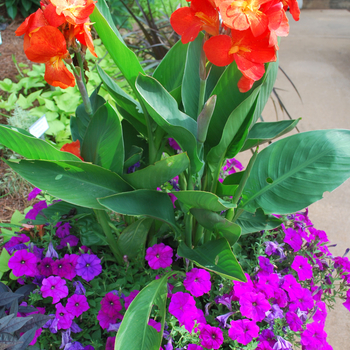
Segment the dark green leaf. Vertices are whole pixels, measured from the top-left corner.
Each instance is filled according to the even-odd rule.
[[[108,170],[95,165],[83,162],[61,161],[55,162],[51,161],[33,160],[21,160],[17,163],[8,161],[5,162],[29,182],[54,196],[70,203],[96,209],[105,209],[98,202],[96,198],[107,196],[117,193],[131,190],[131,187],[118,175]]]
[[[21,333],[23,330],[23,326],[33,318],[31,317],[15,317],[11,319],[7,324],[0,327],[0,332],[9,333],[13,333],[21,329]]]
[[[118,239],[118,246],[123,256],[126,255],[130,260],[136,257],[140,250],[145,244],[147,237],[148,233],[153,222],[154,219],[146,218],[138,220],[130,225],[125,229],[122,232]]]
[[[18,340],[18,344],[13,347],[12,350],[25,350],[34,338],[36,330],[36,328],[33,328],[23,334]]]
[[[0,294],[0,306],[2,306],[6,305],[10,303],[12,303],[13,300],[15,300],[19,299],[22,295],[20,294],[9,292],[3,292],[1,293]]]
[[[191,249],[183,242],[180,243],[177,254],[194,262],[199,266],[214,272],[225,278],[242,281],[246,281],[246,278],[242,269],[235,257],[228,242],[225,238],[220,238],[220,239],[211,241],[195,249]]]
[[[130,150],[126,157],[124,164],[124,171],[126,172],[128,168],[134,165],[141,160],[143,152],[143,149],[139,147],[133,145]]]
[[[1,144],[7,147],[26,158],[32,159],[53,160],[67,160],[80,161],[80,159],[74,155],[70,153],[66,152],[62,152],[57,149],[53,146],[43,140],[30,135],[24,130],[7,125],[0,125],[0,136]]]
[[[120,120],[116,112],[108,102],[99,108],[93,116],[88,126],[83,143],[81,147],[81,154],[84,160],[110,170],[121,175],[123,173],[124,159],[124,149],[123,138]]]
[[[220,233],[228,242],[232,247],[236,243],[239,238],[241,234],[241,227],[234,223],[229,221],[225,218],[216,213],[214,213],[208,210],[198,209],[191,209],[191,212],[197,220],[200,225],[211,231],[215,234]]]
[[[139,170],[133,173],[127,174],[123,176],[126,182],[127,182],[136,189],[150,189],[152,190],[157,188],[181,173],[188,168],[189,164],[189,160],[186,153],[180,153],[180,154],[169,157],[157,162],[153,165],[151,165],[143,169]]]
[[[253,213],[258,208],[262,208],[265,213],[286,214],[300,210],[322,198],[324,192],[333,190],[344,182],[350,175],[350,130],[319,130],[293,135],[278,141],[272,144],[259,153],[243,192],[242,200],[239,207]]]
[[[35,330],[40,328],[48,322],[49,320],[54,318],[54,316],[39,314],[34,314],[30,316],[32,318],[22,327],[21,332],[25,332],[30,330],[33,329]]]

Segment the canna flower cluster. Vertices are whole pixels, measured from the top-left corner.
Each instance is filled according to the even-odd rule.
[[[206,35],[203,49],[208,60],[216,66],[225,66],[235,61],[242,74],[237,86],[241,92],[246,92],[251,89],[254,82],[262,78],[265,72],[264,64],[276,60],[276,52],[278,48],[278,36],[287,36],[289,32],[289,25],[286,11],[289,7],[294,20],[299,20],[300,11],[296,0],[252,0],[238,1],[216,0],[187,0],[191,6],[177,9],[172,15],[170,21],[175,32],[181,35],[181,39],[184,44],[194,40],[198,35],[200,31],[205,31]]]
[[[41,7],[37,11],[26,18],[16,31],[17,36],[24,35],[24,51],[28,59],[33,62],[45,64],[45,79],[50,85],[64,88],[73,87],[75,83],[74,75],[66,68],[64,61],[68,64],[72,64],[72,53],[84,54],[87,47],[93,55],[97,57],[95,52],[91,34],[91,24],[89,18],[94,9],[95,3],[93,0],[41,0]]]

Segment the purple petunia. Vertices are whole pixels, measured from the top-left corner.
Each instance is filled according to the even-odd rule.
[[[260,256],[258,257],[259,261],[259,264],[261,273],[266,275],[271,274],[272,274],[274,270],[274,266],[271,263],[269,259],[262,256]]]
[[[119,296],[118,296],[111,292],[110,292],[105,295],[105,296],[101,301],[101,309],[103,313],[110,317],[115,317],[122,309],[122,305],[121,305]]]
[[[81,254],[77,260],[76,268],[76,272],[78,276],[80,276],[85,280],[89,282],[102,272],[101,260],[95,255],[93,254]]]
[[[258,322],[262,321],[265,317],[266,312],[271,309],[271,305],[262,293],[248,293],[241,296],[240,301],[240,310],[243,316],[250,318],[254,321]]]
[[[72,296],[68,298],[66,308],[68,312],[69,312],[76,317],[79,317],[82,313],[86,311],[90,308],[87,299],[84,295],[73,294]]]
[[[244,320],[230,321],[231,327],[228,332],[229,337],[233,340],[237,340],[237,342],[241,344],[246,345],[252,341],[252,339],[258,337],[259,332],[259,328],[254,321],[246,320],[248,319],[242,319]]]
[[[300,233],[296,231],[292,228],[289,228],[285,229],[285,235],[284,242],[290,245],[295,252],[299,251],[300,250],[303,243],[302,237],[301,237]]]
[[[129,306],[134,299],[140,291],[138,290],[133,290],[130,294],[130,295],[124,298],[124,305],[125,309],[128,309]]]
[[[75,290],[74,294],[85,295],[86,293],[86,291],[84,287],[80,281],[76,281],[74,282],[73,283],[74,288],[75,286]]]
[[[53,241],[50,241],[47,252],[46,253],[45,257],[48,258],[58,258],[58,254],[54,248],[52,242]]]
[[[27,200],[29,201],[35,199],[37,196],[41,191],[42,190],[36,187],[28,194]]]
[[[235,313],[231,311],[232,312],[230,312],[226,314],[217,316],[216,319],[218,322],[219,320],[219,326],[222,328],[226,328],[227,326],[227,322],[229,317]]]
[[[147,249],[145,258],[148,262],[149,266],[153,269],[165,268],[169,267],[172,263],[173,249],[169,246],[167,246],[162,243],[158,244],[156,244],[151,247]]]
[[[202,350],[204,349],[200,346],[195,344],[189,344],[187,348],[187,350]]]
[[[223,332],[220,328],[211,326],[209,325],[201,325],[200,328],[200,333],[199,337],[201,341],[201,345],[206,348],[209,349],[219,349],[223,342],[224,341]]]
[[[293,263],[291,264],[291,268],[295,270],[297,272],[299,280],[303,281],[309,279],[311,279],[313,275],[312,272],[312,266],[308,263],[308,259],[304,257],[300,256],[296,256],[294,259]]]
[[[286,320],[291,330],[295,332],[301,331],[302,329],[303,322],[302,321],[295,312],[290,311],[286,313]]]
[[[68,276],[70,277],[73,273],[75,277],[75,270],[73,266],[71,265],[67,259],[62,258],[62,259],[57,260],[53,263],[53,267],[52,267],[54,276],[55,275],[57,275],[63,278],[71,279],[73,278],[67,278]]]
[[[45,258],[39,262],[38,267],[39,273],[44,276],[47,277],[51,276],[53,273],[53,266],[54,262],[52,258]]]
[[[108,337],[107,339],[106,346],[106,350],[114,350],[115,346],[115,337]]]
[[[63,238],[70,235],[70,231],[71,225],[67,222],[60,226],[59,226],[57,230],[56,231],[56,236],[60,238]]]
[[[11,238],[4,246],[10,255],[15,251],[13,250],[19,250],[15,247],[19,245],[30,241],[30,239],[27,235],[23,234],[19,234],[21,235],[11,237]],[[28,248],[27,247],[26,245],[24,249]]]
[[[180,322],[180,324],[183,320],[185,318],[190,314],[197,313],[197,310],[195,305],[196,303],[194,299],[190,294],[181,292],[176,292],[172,297],[169,306],[169,313],[170,313],[177,318]]]
[[[209,272],[203,269],[193,268],[190,272],[186,273],[186,277],[183,283],[184,287],[195,297],[199,297],[206,293],[210,292],[211,288],[211,284],[210,280],[211,276]]]
[[[277,336],[277,342],[274,344],[273,349],[274,350],[292,350],[292,344],[280,336]]]
[[[25,219],[34,220],[35,220],[40,211],[47,208],[47,204],[45,200],[43,200],[33,205],[33,208],[30,210],[28,212],[25,217]]]
[[[181,150],[181,148],[178,144],[173,138],[169,138],[168,141],[170,146],[175,150]]]
[[[8,267],[13,270],[13,274],[18,277],[23,276],[33,277],[38,274],[37,263],[37,258],[34,254],[27,251],[28,250],[22,249],[24,250],[19,250],[15,252],[14,256],[10,258],[8,263]]]
[[[49,297],[49,296],[53,298],[53,304],[55,304],[63,298],[65,298],[68,294],[68,288],[66,285],[66,281],[59,277],[50,276],[42,281],[42,285],[41,289],[42,295],[44,298]]]
[[[59,250],[64,248],[65,247],[69,244],[71,247],[76,246],[77,246],[79,242],[79,238],[73,235],[70,235],[63,238],[62,237],[60,244],[55,248]]]

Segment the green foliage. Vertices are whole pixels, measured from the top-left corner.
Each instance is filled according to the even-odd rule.
[[[5,0],[5,5],[7,12],[8,16],[13,20],[14,20],[19,10],[21,14],[24,18],[28,17],[30,14],[35,12],[40,6],[40,1],[38,0]]]

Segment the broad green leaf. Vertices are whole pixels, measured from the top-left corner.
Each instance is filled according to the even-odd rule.
[[[221,138],[218,144],[209,150],[207,157],[207,161],[213,169],[217,168],[221,163],[222,159],[225,157],[231,158],[235,156],[243,145],[245,138],[248,133],[250,124],[254,115],[256,104],[256,99],[259,89],[255,89],[253,93],[245,100],[232,112],[227,121],[223,130]]]
[[[98,202],[96,198],[107,196],[117,193],[131,190],[131,187],[118,175],[108,170],[95,165],[83,162],[63,161],[23,160],[17,162],[6,161],[7,164],[28,181],[34,185],[54,196],[70,203],[85,207],[97,209],[105,209]]]
[[[116,107],[118,111],[123,118],[125,120],[130,124],[132,125],[134,129],[138,131],[138,133],[142,134],[143,135],[147,135],[147,128],[144,124],[134,117],[132,115],[122,108],[120,106],[116,105]],[[137,135],[138,134],[134,135],[137,136]]]
[[[184,242],[181,242],[178,248],[177,254],[192,261],[199,266],[216,273],[225,278],[237,280],[246,282],[246,278],[240,265],[234,255],[229,244],[225,238],[220,238],[220,239],[207,242],[207,243],[194,249],[190,249]]]
[[[134,88],[136,79],[139,73],[144,73],[137,57],[125,44],[120,34],[114,24],[109,10],[105,0],[100,0],[95,5],[94,11],[90,16],[91,22],[94,22],[94,27],[110,55],[131,87]]]
[[[131,192],[117,194],[103,198],[99,198],[98,201],[105,207],[118,213],[125,215],[137,216],[142,215],[151,217],[165,222],[174,227],[176,226],[172,201],[170,200],[169,196],[165,193],[154,190],[136,190]]]
[[[135,258],[141,249],[145,244],[147,237],[149,231],[153,222],[153,219],[147,218],[143,218],[133,223],[123,230],[117,241],[120,250],[123,256],[127,255],[129,260]]]
[[[163,336],[163,332],[165,323],[166,304],[167,296],[167,281],[169,276],[175,272],[171,272],[159,279],[153,281],[148,285],[137,295],[128,308],[125,314],[121,325],[118,331],[115,344],[115,349],[159,350]],[[148,325],[152,310],[154,306],[157,307],[158,315],[157,322],[161,322],[162,328],[160,332],[158,332],[152,327]]]
[[[240,215],[236,222],[242,229],[242,235],[250,233],[258,232],[264,230],[270,230],[275,228],[279,226],[284,222],[272,215],[265,215],[261,209],[259,209],[253,214],[245,211],[242,215]]]
[[[169,157],[157,162],[153,165],[150,165],[145,168],[138,170],[133,173],[123,175],[124,180],[136,189],[149,189],[153,190],[170,180],[184,171],[188,168],[189,164],[189,160],[186,153],[180,153],[180,154]]]
[[[209,192],[190,190],[188,191],[178,191],[174,193],[178,200],[182,202],[189,208],[197,208],[204,209],[217,212],[226,210],[230,208],[234,208],[236,206],[229,202],[223,200],[214,194]]]
[[[7,226],[7,227],[13,229],[11,230],[2,227],[5,227],[4,224],[0,224],[1,232],[1,234],[3,238],[4,243],[5,243],[11,239],[11,237],[16,236],[16,231],[19,231],[22,226],[22,225],[21,221],[24,219],[25,215],[21,213],[17,210],[14,210],[16,211],[12,214],[11,221],[11,226]],[[18,228],[17,229],[17,230],[14,229]]]
[[[216,195],[221,197],[224,196],[233,196],[238,187],[239,186],[235,184],[233,185],[225,185],[219,181],[217,182],[216,191]]]
[[[82,145],[85,136],[86,130],[91,120],[91,116],[86,113],[84,105],[82,102],[77,108],[75,112],[76,116],[71,118],[71,125],[73,140],[79,140]],[[91,95],[89,99],[91,104],[93,114],[106,102],[104,98],[97,94],[98,93],[100,86],[98,86]]]
[[[181,92],[182,96],[182,100],[185,112],[188,115],[195,120],[197,120],[198,114],[199,95],[200,87],[200,80],[199,71],[202,48],[204,34],[200,33],[195,40],[189,43],[187,53],[185,69],[183,77],[182,88]]]
[[[241,234],[241,227],[234,223],[229,221],[224,217],[223,217],[218,214],[208,210],[198,209],[191,209],[191,212],[194,216],[200,225],[211,231],[215,234],[218,233],[222,234],[223,237],[227,239],[228,243],[232,246],[236,243],[239,238]]]
[[[145,118],[142,111],[140,104],[129,95],[107,74],[97,65],[97,69],[101,79],[103,82],[106,89],[112,97],[117,105],[122,108],[126,111],[141,123],[146,125]]]
[[[0,140],[3,145],[7,147],[26,158],[32,159],[53,160],[65,160],[80,161],[80,159],[74,155],[70,153],[66,152],[62,152],[57,149],[53,146],[47,142],[41,139],[34,137],[24,130],[7,125],[0,125]]]
[[[209,72],[207,79],[206,86],[205,101],[207,101],[211,95],[213,90],[215,87],[218,81],[225,70],[226,67],[221,67],[213,65],[212,65]]]
[[[251,148],[262,144],[272,140],[281,136],[293,130],[300,120],[300,118],[296,120],[285,120],[277,122],[266,122],[256,123],[249,132],[246,140],[243,147],[242,146],[241,152]]]
[[[11,269],[8,266],[8,262],[10,258],[10,256],[6,249],[4,248],[3,248],[0,255],[0,272],[4,272],[3,273],[8,271]]]
[[[203,164],[199,159],[197,153],[197,142],[196,138],[197,128],[197,122],[179,110],[177,103],[169,93],[153,78],[140,75],[136,82],[136,87],[145,102],[147,110],[154,121],[172,137],[176,140],[184,152],[187,152],[191,162],[192,172],[197,172],[201,169]]]
[[[307,132],[290,136],[272,144],[259,153],[243,192],[242,199],[239,207],[247,211],[254,213],[257,208],[261,208],[265,213],[286,214],[300,210],[322,198],[324,192],[333,190],[344,182],[350,175],[350,130],[333,129],[335,130],[320,130]]]
[[[123,137],[120,120],[116,112],[108,102],[99,108],[93,116],[88,126],[81,148],[81,155],[86,162],[91,162],[104,168],[112,171],[121,175],[123,173],[124,159],[124,150]]]
[[[161,83],[168,92],[170,92],[176,89],[181,86],[185,67],[188,45],[185,45],[179,40],[168,52],[162,60],[154,72],[153,77]]]

